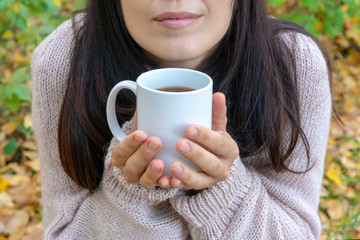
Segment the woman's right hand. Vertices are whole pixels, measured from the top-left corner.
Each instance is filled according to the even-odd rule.
[[[133,119],[133,123],[131,130],[127,132],[128,136],[116,145],[113,150],[111,157],[113,165],[119,168],[123,172],[125,180],[130,183],[136,184],[137,183],[148,189],[157,186],[164,188],[168,188],[170,185],[170,177],[166,176],[162,176],[165,166],[163,161],[159,159],[152,160],[163,144],[160,139],[156,137],[152,137],[148,138],[145,132],[136,129],[136,113]]]

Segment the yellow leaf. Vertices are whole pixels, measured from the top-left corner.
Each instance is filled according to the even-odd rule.
[[[19,13],[20,9],[18,8],[20,8],[19,3],[16,2],[15,4],[14,2],[13,9],[15,13]]]
[[[7,30],[2,34],[2,38],[7,39],[9,39],[13,37],[13,32],[11,30]]]
[[[352,157],[352,152],[350,151],[344,151],[340,154],[344,157],[347,158],[352,158],[353,156]]]
[[[24,127],[27,128],[34,126],[32,124],[31,116],[32,115],[28,114],[24,117]]]
[[[23,58],[19,51],[15,51],[14,54],[14,58],[15,62],[20,63],[23,61]]]
[[[349,9],[349,5],[347,4],[345,4],[341,6],[341,10],[344,12],[348,11]]]
[[[334,139],[330,138],[329,137],[328,144],[335,145],[337,144],[335,143],[337,143]]]
[[[38,156],[38,155],[37,151],[24,151],[23,153],[25,157],[31,160],[33,160],[37,158]]]
[[[342,181],[338,175],[338,174],[331,170],[329,170],[326,174],[326,176],[338,186],[341,186],[342,185]]]
[[[315,28],[319,31],[323,29],[324,25],[323,22],[320,21],[315,24]]]
[[[15,131],[18,127],[17,124],[10,122],[6,124],[1,127],[1,131],[2,131],[9,135],[15,132]]]
[[[41,171],[40,170],[40,168],[39,159],[35,159],[31,161],[27,161],[25,164],[31,168],[33,170],[37,172]]]
[[[17,174],[15,175],[11,178],[10,183],[11,187],[17,186],[22,183],[28,183],[30,182],[30,178],[28,176],[20,174]]]
[[[353,188],[347,187],[345,189],[345,194],[344,194],[346,198],[351,199],[355,199],[356,197],[355,190]]]
[[[5,192],[1,193],[0,191],[0,209],[5,207],[9,207],[10,208],[14,207],[14,203],[12,201],[12,197],[11,199],[10,195]]]
[[[354,23],[360,23],[360,17],[354,17],[352,18],[351,18]]]
[[[37,150],[37,146],[35,141],[27,141],[22,145],[25,149],[30,150],[38,151]]]
[[[1,174],[0,176],[0,192],[2,192],[6,190],[10,184],[10,181],[8,179],[4,179]]]
[[[359,170],[360,170],[360,162],[356,164],[355,168]]]
[[[1,142],[5,141],[6,137],[6,133],[2,131],[0,133],[0,142]]]
[[[55,4],[56,5],[59,7],[61,7],[61,0],[53,0],[53,1]]]

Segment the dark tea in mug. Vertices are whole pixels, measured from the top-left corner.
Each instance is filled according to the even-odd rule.
[[[159,91],[172,92],[186,92],[195,90],[195,89],[187,87],[177,86],[169,86],[171,87],[166,87],[157,89],[155,89]]]

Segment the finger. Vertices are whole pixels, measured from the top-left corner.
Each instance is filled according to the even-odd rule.
[[[162,188],[166,189],[170,187],[170,182],[171,180],[169,176],[161,176],[158,182],[158,185]]]
[[[141,176],[139,182],[142,186],[148,189],[152,188],[158,185],[158,181],[159,179],[162,175],[164,168],[164,164],[162,160],[157,159],[152,161],[145,171]]]
[[[228,171],[226,167],[227,165],[216,156],[197,144],[192,142],[185,139],[182,139],[176,143],[176,147],[177,151],[197,165],[199,167],[208,175],[213,177],[217,179],[223,180],[228,177]]]
[[[156,137],[150,137],[146,142],[142,144],[134,154],[129,157],[123,169],[124,176],[126,176],[126,179],[131,183],[138,183],[141,176],[147,167],[149,163],[155,156],[161,147],[162,143],[160,139]]]
[[[173,188],[195,189],[196,190],[205,188],[212,185],[215,181],[210,177],[204,173],[200,172],[197,172],[190,168],[184,165],[179,162],[173,162],[170,166],[170,170],[174,177],[173,176],[170,183]]]
[[[129,134],[137,130],[137,110],[136,110],[132,119],[131,123],[132,125],[131,124],[131,129],[126,133]]]
[[[146,141],[147,137],[146,133],[142,131],[135,131],[129,135],[115,146],[112,152],[111,158],[112,162],[112,164],[119,168],[123,167],[130,156]]]
[[[227,120],[226,111],[227,111],[226,104],[225,94],[218,92],[213,94],[212,113],[212,128],[213,130],[217,130],[222,129],[220,130],[226,131]]]
[[[186,136],[217,156],[221,158],[227,158],[225,159],[231,158],[235,159],[238,156],[239,152],[237,144],[235,142],[227,132],[221,130],[219,131],[214,131],[204,127],[195,125],[191,125],[186,128],[185,133]]]

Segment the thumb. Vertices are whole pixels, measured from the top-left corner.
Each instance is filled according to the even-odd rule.
[[[212,129],[215,130],[221,130],[226,131],[227,119],[227,117],[226,112],[227,112],[225,95],[222,93],[218,92],[213,94],[212,103]]]

